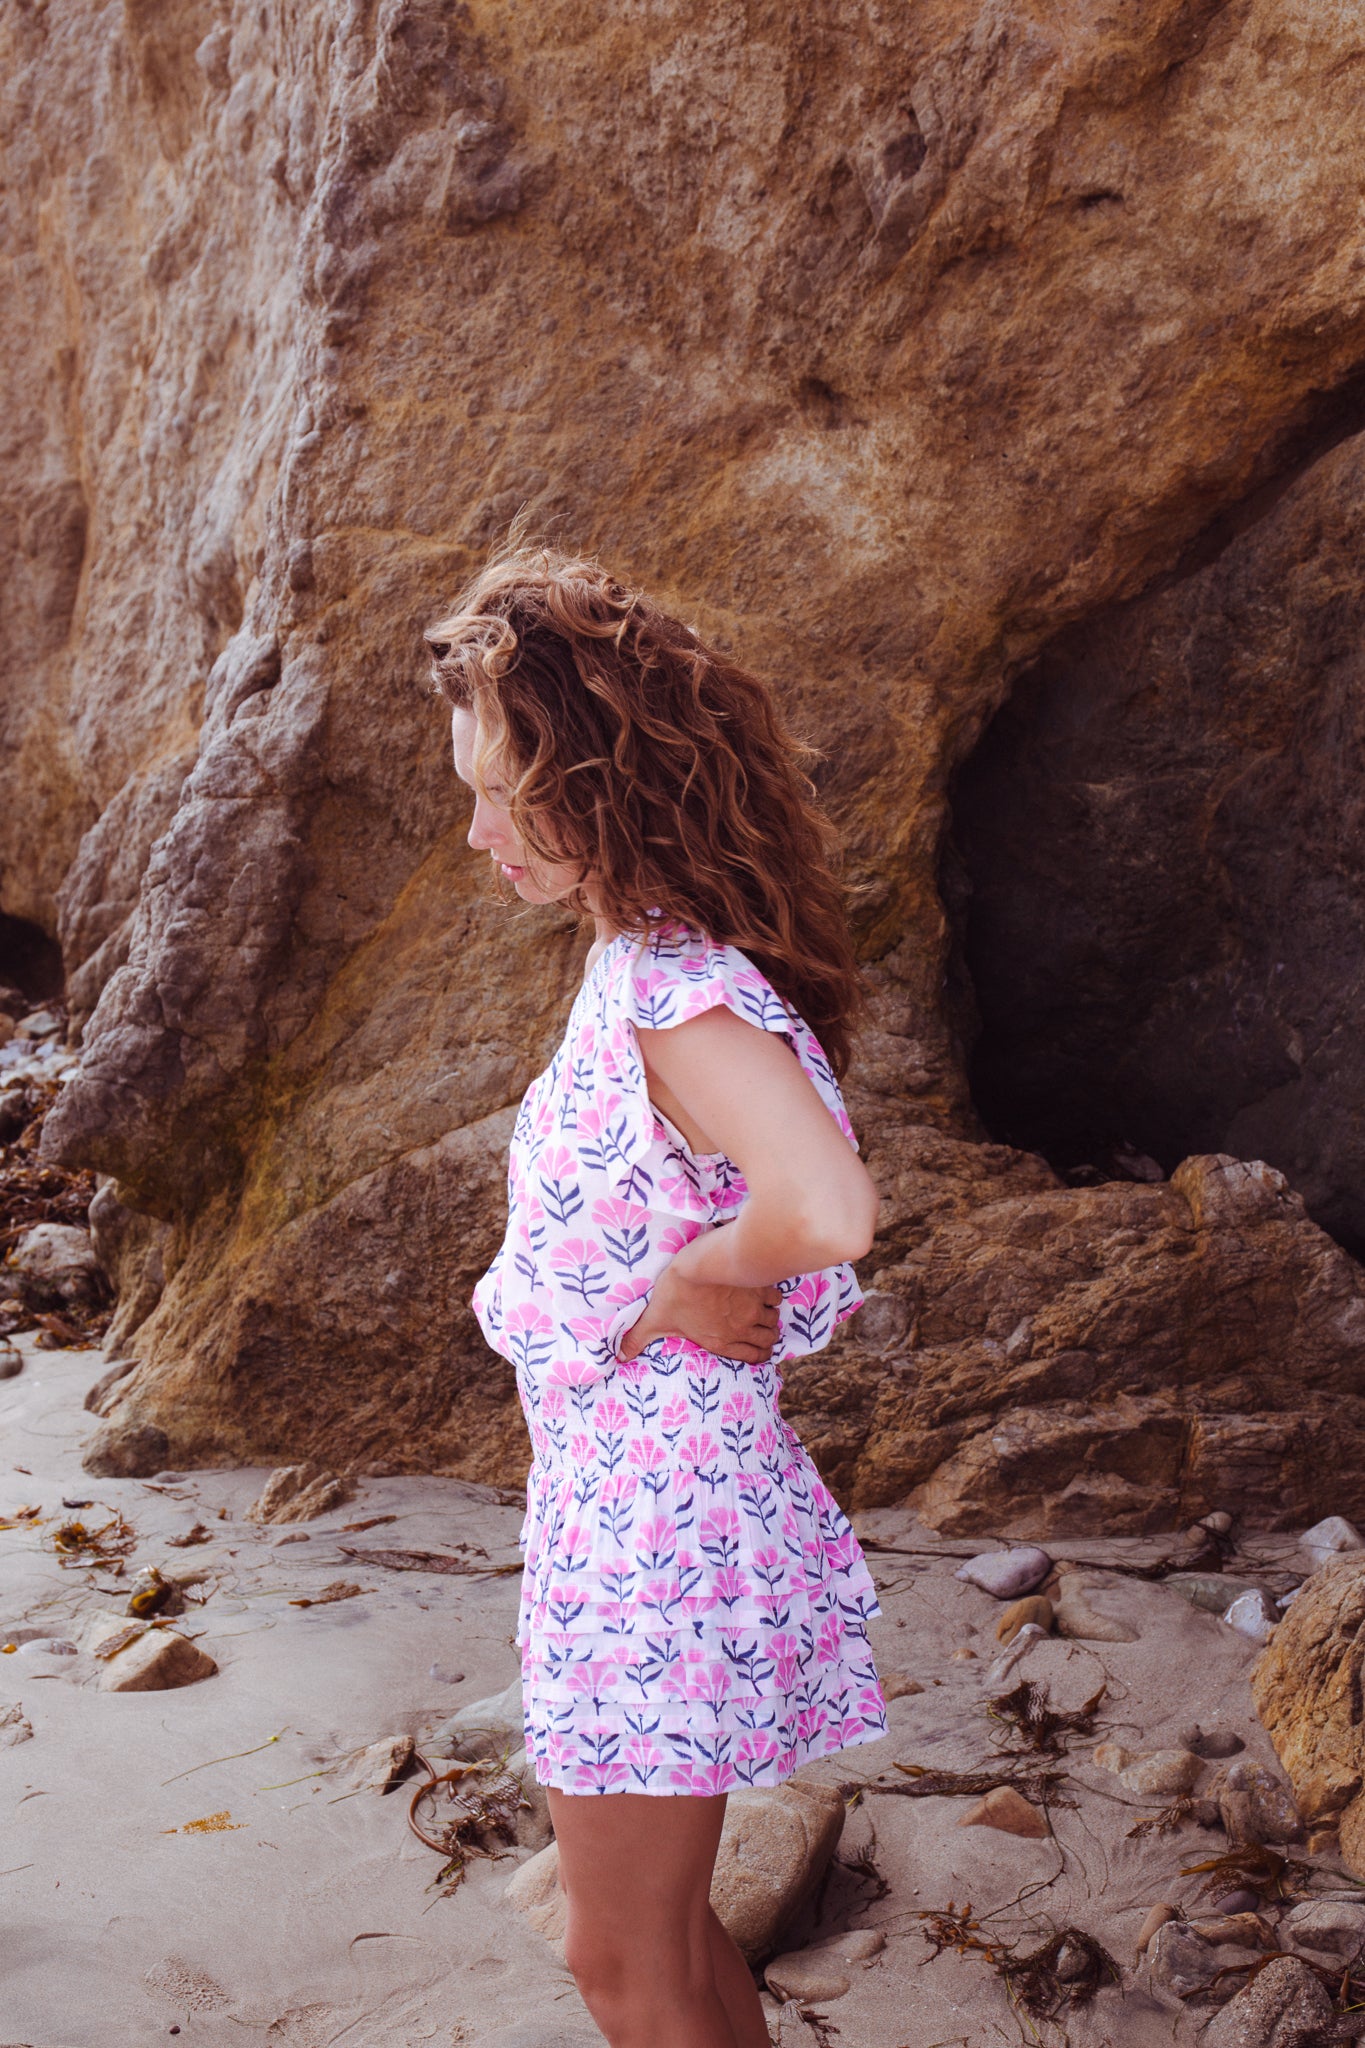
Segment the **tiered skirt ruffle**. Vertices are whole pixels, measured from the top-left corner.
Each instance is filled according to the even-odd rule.
[[[885,1708],[867,1638],[867,1623],[880,1612],[871,1579],[852,1531],[790,1427],[775,1416],[741,1469],[688,1443],[665,1461],[646,1459],[603,1473],[599,1461],[538,1457],[528,1481],[524,1574],[519,1625],[527,1750],[539,1781],[569,1792],[703,1794],[778,1783],[808,1761],[885,1735]]]

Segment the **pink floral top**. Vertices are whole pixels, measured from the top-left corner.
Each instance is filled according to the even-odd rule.
[[[559,1050],[523,1098],[509,1153],[509,1221],[501,1250],[472,1297],[486,1341],[533,1386],[587,1387],[617,1368],[616,1345],[638,1316],[657,1276],[679,1249],[703,1230],[732,1219],[748,1194],[741,1172],[723,1153],[696,1156],[650,1101],[636,1028],[670,1029],[722,1003],[748,1022],[784,1037],[851,1145],[857,1146],[834,1075],[812,1031],[741,951],[671,925],[642,940],[624,935],[610,942],[584,980]],[[791,1277],[781,1285],[780,1336],[773,1363],[819,1350],[862,1298],[850,1266]]]

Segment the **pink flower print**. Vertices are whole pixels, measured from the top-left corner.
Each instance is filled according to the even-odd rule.
[[[575,1791],[607,1794],[627,1787],[629,1775],[626,1764],[619,1760],[598,1763],[579,1763],[573,1774]]]
[[[626,1746],[624,1761],[631,1775],[637,1783],[648,1784],[665,1760],[663,1754],[656,1746],[648,1735],[640,1734],[633,1737]]]
[[[560,1538],[555,1564],[558,1573],[582,1572],[586,1567],[591,1545],[590,1532],[576,1524],[564,1529]],[[576,1593],[576,1588],[569,1591]]]
[[[530,1303],[516,1305],[506,1315],[503,1328],[512,1361],[518,1368],[530,1373],[541,1367],[548,1361],[554,1343],[554,1325],[552,1319]]]
[[[598,1401],[593,1410],[593,1425],[598,1432],[618,1433],[628,1428],[630,1418],[624,1406],[612,1396]]]
[[[673,977],[660,968],[654,968],[645,973],[637,973],[631,976],[630,984],[632,996],[641,1022],[646,1028],[665,1028],[677,1021],[677,992]]]
[[[689,1774],[689,1787],[693,1796],[711,1796],[730,1791],[736,1785],[736,1774],[732,1765],[726,1760],[718,1759],[693,1767]]]
[[[618,1673],[611,1660],[603,1658],[591,1658],[573,1667],[568,1676],[567,1685],[569,1692],[596,1702],[611,1691],[617,1682]]]
[[[713,1588],[719,1602],[728,1608],[732,1608],[740,1601],[748,1596],[751,1590],[750,1582],[738,1566],[729,1566],[717,1571],[712,1582]]]
[[[732,1564],[738,1556],[739,1534],[739,1517],[732,1509],[716,1508],[704,1515],[699,1525],[698,1538],[702,1552],[713,1565],[719,1566]]]
[[[709,1200],[702,1193],[688,1172],[676,1169],[661,1171],[659,1182],[660,1192],[679,1207],[684,1215],[692,1215],[702,1218],[708,1218],[711,1212]]]
[[[659,1240],[659,1249],[671,1259],[700,1233],[703,1226],[699,1221],[683,1220],[670,1224],[663,1232]]]
[[[666,1463],[666,1454],[661,1445],[651,1435],[633,1437],[628,1447],[627,1456],[629,1464],[642,1474],[658,1472]]]
[[[677,1526],[672,1518],[663,1516],[642,1521],[635,1533],[635,1554],[637,1561],[644,1569],[655,1572],[665,1569],[674,1560],[677,1543]]]
[[[551,1419],[557,1419],[565,1416],[567,1405],[563,1389],[558,1386],[551,1386],[546,1388],[541,1397],[540,1404],[541,1411],[544,1416]]]
[[[550,1253],[550,1264],[565,1290],[580,1297],[586,1307],[606,1293],[608,1285],[607,1268],[601,1245],[594,1239],[568,1238],[553,1246]]]
[[[581,1433],[577,1433],[570,1439],[569,1452],[570,1458],[574,1465],[581,1467],[591,1463],[595,1456],[596,1447],[591,1438]]]
[[[566,1359],[561,1357],[554,1360],[547,1376],[549,1383],[554,1386],[570,1389],[586,1387],[600,1381],[604,1376],[601,1366],[591,1361],[581,1358]]]
[[[719,1448],[709,1432],[703,1431],[687,1438],[682,1445],[678,1455],[682,1464],[702,1475],[714,1468],[719,1459]]]
[[[800,1666],[800,1646],[797,1637],[788,1632],[780,1631],[774,1633],[769,1642],[768,1649],[773,1661],[775,1679],[779,1691],[788,1692],[793,1689]]]
[[[649,1210],[640,1205],[613,1198],[596,1201],[592,1211],[592,1220],[601,1229],[608,1254],[619,1265],[631,1272],[647,1254],[649,1247]]]
[[[583,1197],[579,1181],[579,1166],[575,1153],[566,1147],[546,1147],[537,1163],[538,1185],[545,1212],[552,1221],[562,1227],[583,1207]]]
[[[779,1755],[779,1744],[765,1731],[752,1731],[744,1734],[736,1747],[733,1760],[736,1773],[743,1782],[752,1784],[765,1765],[771,1763]]]
[[[817,1661],[823,1665],[838,1661],[843,1635],[842,1625],[837,1615],[831,1614],[824,1619],[819,1631],[816,1644]]]

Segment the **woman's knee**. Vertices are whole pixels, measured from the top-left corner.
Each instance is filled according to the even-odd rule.
[[[592,2008],[628,2009],[638,2003],[651,2004],[662,1998],[685,2002],[714,1988],[709,1938],[703,1927],[693,1939],[676,1930],[626,1930],[598,1923],[588,1916],[575,1914],[571,1907],[565,1938],[565,1960],[584,2000]]]

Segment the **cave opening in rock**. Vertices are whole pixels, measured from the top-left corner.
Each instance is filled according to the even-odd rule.
[[[1041,1153],[1073,1179],[1166,1171],[1194,1151],[1265,1159],[1285,1173],[1317,1221],[1358,1257],[1365,1251],[1365,592],[1359,568],[1365,501],[1365,437],[1355,436],[1314,466],[1265,518],[1194,575],[1075,627],[1048,646],[985,731],[957,778],[941,883],[956,935],[955,996],[975,1103],[992,1137]]]
[[[30,1002],[39,1003],[60,999],[64,990],[64,969],[60,945],[39,926],[27,920],[0,912],[0,983],[18,989]]]

